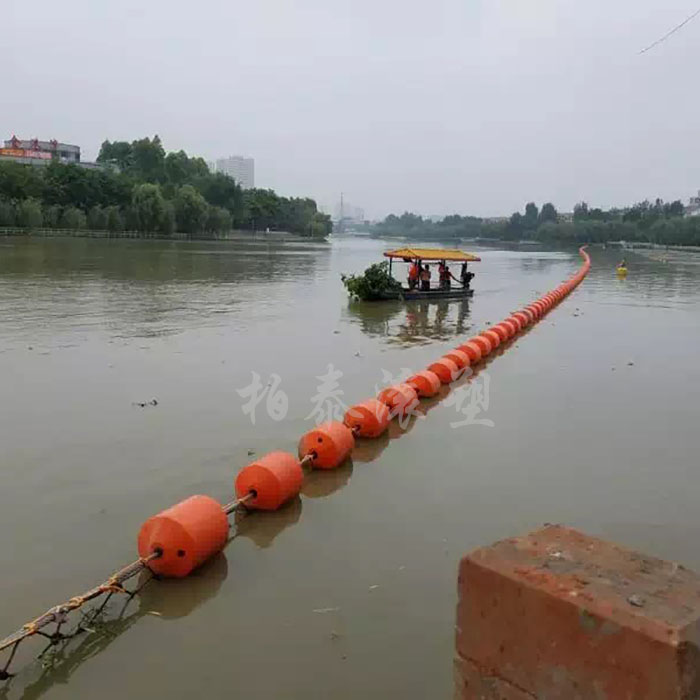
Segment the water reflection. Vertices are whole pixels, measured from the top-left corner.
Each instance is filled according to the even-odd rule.
[[[228,575],[228,563],[225,553],[221,552],[195,570],[185,579],[165,579],[154,580],[143,588],[139,596],[140,600],[140,614],[154,614],[164,619],[172,620],[186,617],[205,602],[217,595]]]
[[[388,436],[389,440],[396,440],[413,430],[417,422],[420,418],[414,411],[411,415],[393,419],[389,424],[386,432]]]
[[[200,606],[217,595],[228,574],[228,564],[225,554],[221,552],[196,570],[187,579],[157,580],[145,572],[141,574],[134,587],[136,594],[127,598],[120,596],[113,597],[104,608],[97,607],[85,613],[81,623],[87,628],[76,636],[53,645],[46,646],[39,659],[23,669],[15,680],[22,685],[21,696],[22,700],[32,700],[39,698],[57,684],[66,684],[82,664],[105,651],[110,645],[146,615],[172,620],[187,616]],[[0,687],[0,700],[10,700],[14,695],[15,678]]]
[[[298,496],[275,511],[244,511],[236,512],[235,518],[236,536],[248,538],[259,548],[266,548],[272,545],[273,541],[285,530],[298,522],[302,512],[302,500]]]
[[[420,405],[416,408],[416,412],[422,416],[426,416],[429,412],[439,405],[451,392],[451,385],[442,385],[438,391],[434,396],[421,399]]]
[[[204,242],[72,239],[13,239],[9,242],[0,240],[0,315],[10,336],[20,333],[35,334],[42,330],[35,319],[50,316],[54,332],[106,328],[116,337],[156,337],[181,332],[185,326],[219,323],[218,315],[234,313],[243,302],[255,303],[258,314],[291,302],[289,286],[302,280],[313,283],[318,263],[327,258],[328,246],[316,244],[264,244],[247,241],[235,242]],[[271,287],[273,291],[263,292],[260,287]]]
[[[397,301],[375,302],[362,302],[354,301],[347,304],[348,315],[351,321],[360,325],[366,335],[385,337],[389,343],[412,344],[424,344],[437,340],[446,340],[452,337],[462,335],[472,327],[469,321],[469,300],[441,300],[431,301],[422,300],[409,302]]]
[[[307,472],[302,487],[301,493],[308,498],[321,498],[329,496],[343,488],[348,484],[353,471],[353,460],[355,457],[355,452],[353,449],[353,459],[348,458],[338,467],[334,469],[314,469]]]
[[[14,276],[18,278],[35,277],[57,281],[66,278],[127,280],[132,283],[149,282],[199,282],[213,280],[234,283],[258,283],[266,280],[297,276],[311,271],[321,252],[328,251],[327,244],[259,243],[250,240],[231,242],[130,240],[126,239],[100,240],[85,238],[18,239],[0,240],[0,277]]]
[[[352,455],[354,461],[362,463],[369,463],[377,459],[384,451],[390,442],[388,433],[386,432],[377,438],[371,439],[361,438],[357,438],[355,444]]]

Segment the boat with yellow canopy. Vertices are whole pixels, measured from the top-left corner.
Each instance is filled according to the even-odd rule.
[[[468,268],[469,263],[481,261],[479,256],[457,249],[407,247],[384,252],[384,256],[389,259],[389,273],[392,274],[392,263],[396,260],[409,264],[406,287],[402,286],[398,296],[404,300],[457,299],[467,298],[473,295],[471,284],[474,274]],[[461,263],[459,269],[451,270],[448,263]],[[436,269],[430,269],[430,263],[437,263]]]

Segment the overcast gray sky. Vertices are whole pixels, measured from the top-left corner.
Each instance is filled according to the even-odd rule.
[[[581,198],[602,206],[630,203],[647,197],[686,198],[700,186],[700,17],[651,52],[637,53],[699,7],[698,0],[237,0],[4,0],[1,21],[2,98],[0,124],[3,136],[51,138],[81,144],[87,157],[94,157],[103,138],[129,140],[158,132],[168,150],[181,148],[209,159],[230,154],[252,155],[256,161],[256,184],[292,195],[311,195],[321,203],[332,204],[340,192],[373,217],[408,210],[424,214],[470,213],[497,216],[523,207],[526,200],[551,201],[565,211]]]

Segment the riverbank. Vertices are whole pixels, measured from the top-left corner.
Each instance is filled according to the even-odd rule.
[[[112,239],[174,240],[183,241],[189,240],[198,241],[227,241],[250,240],[264,240],[284,242],[291,242],[312,241],[317,242],[326,240],[326,236],[306,236],[284,231],[256,231],[236,230],[220,233],[187,233],[177,232],[170,234],[158,232],[124,231],[114,231],[75,229],[27,229],[12,227],[0,227],[0,236],[29,238],[34,237],[62,237]]]

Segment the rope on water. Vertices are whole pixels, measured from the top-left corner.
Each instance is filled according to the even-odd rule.
[[[104,594],[121,593],[127,593],[122,584],[137,575],[147,567],[149,562],[161,556],[161,552],[157,551],[147,557],[140,558],[111,575],[107,580],[83,593],[51,608],[38,617],[24,625],[18,630],[0,641],[0,651],[15,645],[8,661],[3,670],[5,675],[20,642],[29,637],[39,633],[44,628],[52,623],[57,623],[57,630],[51,638],[60,638],[60,627],[64,622],[67,614],[82,607],[86,603]]]

